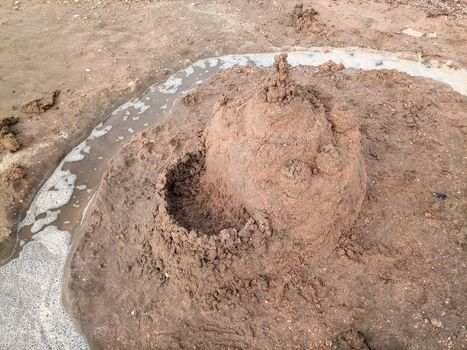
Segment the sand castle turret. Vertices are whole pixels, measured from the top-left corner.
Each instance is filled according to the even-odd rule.
[[[310,89],[296,84],[291,76],[286,54],[276,56],[271,70],[265,81],[260,83],[255,92],[247,92],[217,105],[214,109],[212,121],[206,132],[206,178],[223,187],[251,214],[259,210],[264,211],[271,220],[274,228],[293,232],[306,238],[317,239],[335,225],[341,225],[353,220],[364,196],[366,177],[360,147],[360,134],[359,127],[354,117],[342,107],[335,107],[328,113]]]

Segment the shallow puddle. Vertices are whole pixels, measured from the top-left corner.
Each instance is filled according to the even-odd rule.
[[[1,257],[0,280],[0,348],[30,349],[63,348],[83,349],[88,348],[86,341],[78,332],[64,309],[61,299],[63,275],[67,256],[70,248],[70,233],[79,226],[91,202],[106,168],[107,162],[134,134],[163,121],[168,117],[176,100],[220,70],[237,65],[253,65],[261,67],[271,67],[275,53],[260,54],[232,55],[201,60],[172,76],[165,82],[151,86],[140,98],[126,103],[115,110],[106,121],[95,128],[87,138],[70,152],[39,191],[19,226],[19,233],[11,245],[9,254]],[[365,69],[395,69],[413,76],[427,77],[447,84],[463,95],[467,95],[467,70],[453,69],[443,65],[434,65],[430,67],[419,62],[404,59],[402,55],[355,48],[342,49],[326,48],[289,51],[288,61],[292,65],[319,65],[330,59],[348,68]]]

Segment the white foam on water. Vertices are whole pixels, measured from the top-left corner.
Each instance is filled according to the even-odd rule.
[[[202,59],[200,60],[199,60],[192,65],[194,67],[200,68],[202,69],[206,69],[206,62],[210,59]]]
[[[24,245],[19,258],[11,261],[0,269],[1,294],[0,299],[0,349],[32,349],[36,350],[49,349],[89,349],[85,338],[76,331],[62,304],[61,295],[65,262],[70,245],[68,232],[59,230],[53,226],[49,226],[34,236],[34,240]]]
[[[173,94],[177,92],[178,88],[182,85],[183,81],[183,79],[178,77],[172,76],[158,88],[161,93],[168,94]]]
[[[194,68],[192,65],[188,67],[183,71],[186,73],[185,77],[188,77],[194,73]]]
[[[36,233],[40,231],[43,227],[52,223],[57,219],[61,211],[59,210],[48,210],[45,217],[40,219],[36,219],[33,224],[31,228],[31,233]]]
[[[207,58],[207,63],[212,69],[212,67],[216,67],[219,63],[219,59],[217,58],[209,58],[208,60]]]
[[[70,245],[68,232],[59,230],[54,226],[48,226],[56,220],[61,211],[57,209],[68,203],[72,197],[76,175],[63,168],[66,163],[84,160],[86,151],[90,151],[87,141],[103,136],[110,130],[111,126],[103,128],[100,123],[90,134],[88,138],[73,149],[62,161],[54,172],[41,188],[31,204],[24,218],[19,224],[19,228],[31,225],[33,240],[24,245],[19,257],[0,267],[0,349],[89,349],[86,340],[75,328],[64,308],[61,299],[63,279],[63,272]]]
[[[142,114],[143,113],[148,109],[150,108],[150,105],[146,105],[143,101],[139,100],[140,101],[135,102],[133,106],[135,109],[139,110],[138,114]]]
[[[129,101],[120,106],[112,112],[112,116],[118,113],[119,112],[126,110],[126,112],[124,118],[126,121],[125,116],[128,116],[130,115],[130,111],[128,111],[129,108],[133,108],[137,110],[139,110],[138,115],[144,113],[148,108],[149,110],[150,106],[145,104],[141,99],[135,99],[131,101]]]
[[[120,106],[115,110],[112,113],[112,115],[114,115],[121,111],[126,110],[134,105],[134,101],[128,101]]]
[[[43,214],[61,207],[68,203],[72,195],[75,185],[76,175],[71,173],[69,170],[62,169],[66,163],[74,162],[83,160],[86,156],[82,152],[88,149],[87,141],[103,136],[111,129],[111,125],[101,129],[102,123],[95,127],[92,131],[88,138],[73,149],[62,161],[50,177],[39,190],[31,204],[24,218],[18,225],[18,230],[25,226],[33,225],[39,216]],[[48,223],[49,224],[56,220],[56,218]]]
[[[91,133],[88,138],[77,146],[70,152],[40,189],[21,223],[20,227],[32,225],[33,240],[24,245],[19,257],[0,267],[0,349],[88,349],[85,338],[76,330],[70,318],[65,311],[61,300],[64,266],[70,248],[69,233],[48,225],[54,222],[60,213],[59,208],[69,202],[75,189],[84,190],[85,186],[75,186],[76,175],[63,168],[66,163],[83,160],[90,149],[86,142],[102,136],[112,129],[110,125],[102,128],[102,122]],[[467,71],[463,69],[454,69],[446,65],[427,66],[418,61],[407,60],[400,54],[355,48],[288,48],[289,62],[293,65],[319,65],[329,60],[340,63],[349,68],[364,69],[395,69],[413,76],[419,76],[433,79],[447,84],[459,93],[467,95]],[[201,60],[186,69],[184,75],[189,76],[198,69],[215,68],[224,69],[237,65],[245,65],[251,63],[261,67],[271,67],[276,53],[261,54],[231,55]],[[149,88],[150,92],[160,91],[165,94],[175,94],[183,83],[183,78],[176,74],[160,85],[155,84]],[[126,110],[126,115],[130,115],[128,109],[133,108],[143,113],[152,106],[144,104],[142,98],[127,102],[116,109],[112,114]],[[86,211],[92,200],[82,204]],[[160,109],[167,109],[167,105],[163,105]],[[117,141],[123,140],[123,136],[119,136]]]
[[[108,133],[112,128],[112,126],[111,125],[105,126],[107,127],[102,128],[102,123],[101,123],[93,129],[89,137],[88,136],[88,140],[93,140],[93,139],[101,137]]]
[[[70,199],[72,195],[76,178],[76,175],[71,173],[69,170],[62,170],[65,163],[77,161],[84,159],[84,155],[80,153],[86,147],[86,140],[71,151],[60,164],[59,166],[41,188],[34,199],[26,213],[25,217],[19,224],[19,229],[25,226],[32,225],[38,216],[52,210],[57,209],[65,205]]]
[[[252,61],[250,59],[251,55],[246,56],[244,55],[229,55],[221,57],[220,58],[221,64],[221,68],[224,69],[230,68],[236,65],[242,66],[247,65],[247,64]],[[273,60],[273,56],[271,56],[272,58]],[[272,59],[271,62],[272,64]]]
[[[467,69],[452,68],[447,64],[432,62],[428,66],[422,62],[403,58],[407,54],[401,53],[394,53],[353,47],[349,48],[314,48],[303,50],[288,51],[288,61],[292,66],[301,65],[319,66],[329,60],[342,64],[347,68],[362,69],[366,70],[377,69],[394,69],[406,73],[411,76],[429,78],[447,84],[454,90],[464,95],[467,95]],[[236,65],[246,65],[250,63],[263,67],[269,67],[273,64],[274,56],[278,53],[270,53],[267,54],[230,55],[219,57],[222,69],[229,68]]]

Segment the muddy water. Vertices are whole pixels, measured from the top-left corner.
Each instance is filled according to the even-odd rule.
[[[101,177],[105,170],[107,162],[134,134],[163,121],[168,117],[176,100],[220,70],[236,65],[250,64],[266,68],[272,64],[274,53],[267,54],[233,55],[201,60],[172,76],[165,82],[152,86],[139,98],[118,107],[105,122],[94,129],[87,139],[73,149],[39,191],[19,226],[19,231],[11,245],[11,251],[1,258],[0,272],[0,348],[30,349],[58,348],[88,349],[86,341],[74,327],[62,304],[61,296],[64,267],[70,246],[70,233],[79,226],[99,185]],[[293,65],[318,65],[330,59],[347,67],[361,69],[396,69],[414,76],[428,77],[447,84],[460,93],[467,94],[467,70],[455,70],[443,65],[427,66],[415,61],[404,59],[402,55],[352,48],[346,49],[316,48],[289,52],[289,63]]]

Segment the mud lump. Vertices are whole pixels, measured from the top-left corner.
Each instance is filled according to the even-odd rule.
[[[275,229],[284,230],[304,238],[320,240],[332,227],[348,225],[354,218],[362,202],[365,191],[366,176],[360,146],[360,133],[357,121],[345,107],[335,106],[328,113],[309,87],[297,85],[291,77],[286,54],[276,56],[272,69],[264,82],[260,83],[255,94],[245,93],[215,106],[212,121],[206,132],[206,177],[226,189],[236,201],[246,208],[247,212],[263,211],[267,213]]]

